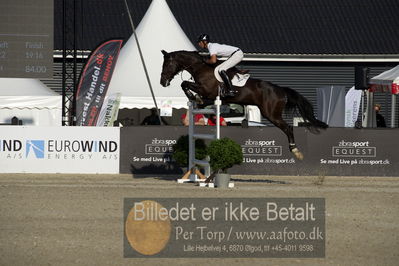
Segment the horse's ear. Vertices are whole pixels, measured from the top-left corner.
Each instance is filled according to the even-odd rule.
[[[165,51],[165,50],[161,50],[161,51],[165,57],[166,56],[169,54]]]

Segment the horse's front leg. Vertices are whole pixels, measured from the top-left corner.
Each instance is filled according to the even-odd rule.
[[[181,86],[185,94],[188,98],[190,100],[196,101],[197,103],[202,104],[204,103],[199,95],[199,85],[195,83],[187,81],[183,81],[181,84]],[[197,93],[195,96],[191,91],[193,91]]]

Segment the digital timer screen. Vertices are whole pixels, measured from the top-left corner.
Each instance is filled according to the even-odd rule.
[[[0,77],[40,78],[51,78],[53,74],[53,26],[54,16],[53,7],[53,0],[0,0]]]

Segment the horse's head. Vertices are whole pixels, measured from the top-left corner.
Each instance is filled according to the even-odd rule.
[[[160,84],[165,87],[169,86],[171,81],[177,73],[181,71],[183,69],[182,68],[178,62],[176,61],[174,57],[171,53],[167,53],[166,51],[162,50],[162,52],[164,56],[164,60],[163,64],[162,69]]]
[[[181,71],[185,70],[189,72],[193,75],[194,69],[204,64],[203,58],[195,51],[176,51],[169,53],[163,50],[162,51],[164,56],[164,60],[162,68],[161,78],[160,82],[162,86],[166,87],[170,85],[170,82],[174,77],[177,74]]]

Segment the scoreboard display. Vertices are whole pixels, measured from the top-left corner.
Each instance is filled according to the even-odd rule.
[[[53,42],[54,7],[53,0],[0,0],[0,77],[39,78],[51,78],[53,74]]]

